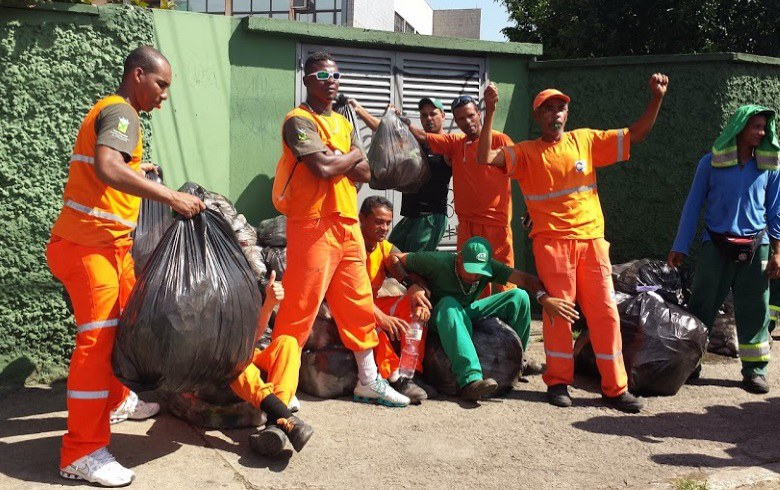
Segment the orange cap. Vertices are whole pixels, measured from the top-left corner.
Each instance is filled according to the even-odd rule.
[[[563,99],[566,103],[570,102],[571,98],[560,91],[556,89],[545,89],[537,94],[534,100],[533,105],[533,110],[535,111],[547,100],[551,98],[559,98]]]

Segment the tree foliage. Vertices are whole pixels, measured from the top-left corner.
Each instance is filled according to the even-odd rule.
[[[780,23],[776,20],[780,9],[780,0],[496,0],[505,5],[515,25],[502,30],[511,41],[543,43],[545,59],[579,58],[630,55],[699,53],[708,52],[741,52],[780,57]]]

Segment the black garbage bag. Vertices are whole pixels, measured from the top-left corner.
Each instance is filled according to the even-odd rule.
[[[194,393],[179,393],[165,392],[162,396],[162,400],[168,411],[177,417],[203,429],[237,429],[247,427],[257,427],[265,424],[266,418],[264,413],[236,396],[229,387],[225,386],[220,393],[213,391],[207,394],[202,392]]]
[[[352,106],[348,102],[348,98],[343,94],[339,94],[333,106],[333,110],[345,117],[349,121],[352,126],[352,133],[353,141],[356,141],[361,152],[366,153],[363,144],[359,131],[359,120]]]
[[[257,243],[264,247],[287,247],[286,232],[286,216],[281,215],[274,218],[261,221],[257,229]]]
[[[276,271],[276,280],[281,281],[287,266],[286,247],[267,247],[262,250],[263,260],[265,262],[268,272],[272,271]]]
[[[262,255],[263,248],[259,246],[251,246],[247,247],[242,247],[242,251],[247,260],[254,275],[258,283],[263,282],[266,278],[267,268]]]
[[[340,337],[338,331],[335,321],[331,318],[321,318],[319,315],[315,320],[310,334],[305,344],[304,348],[310,350],[317,350],[335,347],[344,347]]]
[[[237,240],[242,247],[255,246],[257,243],[257,232],[254,227],[248,224],[247,220],[243,214],[237,214],[235,218],[231,221],[229,221],[234,232]]]
[[[142,199],[137,226],[132,232],[133,244],[131,252],[134,262],[134,268],[136,276],[140,275],[143,268],[154,251],[163,235],[173,221],[172,210],[168,205],[154,200]],[[162,170],[158,167],[159,174],[153,171],[146,172],[146,178],[160,184],[163,184]]]
[[[229,385],[250,361],[253,350],[261,296],[251,269],[240,249],[232,230],[223,217],[210,208],[191,219],[176,217],[139,277],[120,320],[112,358],[115,375],[135,392],[160,388],[173,392],[191,392],[211,386]],[[195,184],[188,183],[180,190],[201,196],[206,192]]]
[[[203,200],[206,207],[215,211],[222,215],[230,224],[234,218],[235,219],[238,213],[231,201],[221,194],[204,190]]]
[[[373,137],[368,154],[368,159],[371,170],[370,187],[377,190],[394,189],[402,192],[413,193],[418,191],[430,178],[430,171],[428,163],[423,157],[420,147],[409,129],[394,112],[388,111],[382,119]]]
[[[629,390],[636,395],[661,395],[670,396],[676,394],[689,377],[700,364],[707,347],[707,329],[698,319],[677,305],[665,301],[656,292],[644,292],[634,296],[621,296],[618,300],[623,348],[623,357],[628,375]],[[589,332],[580,333],[575,343],[575,367],[581,372],[598,376],[595,357],[590,341]]]
[[[523,351],[521,341],[515,332],[503,322],[496,318],[486,318],[474,323],[472,339],[476,349],[483,372],[483,378],[492,378],[498,382],[498,394],[509,392],[521,374],[523,362]],[[423,360],[423,375],[426,381],[443,394],[453,396],[457,394],[458,390],[456,380],[451,368],[451,362],[444,351],[435,328],[431,328],[428,334],[426,343],[425,356]]]
[[[322,398],[336,398],[344,396],[351,396],[358,380],[357,373],[357,366],[353,352],[343,347],[334,347],[317,350],[303,350],[302,354],[299,384],[299,389],[310,395]]]
[[[738,341],[734,311],[733,300],[733,295],[729,293],[714,320],[712,328],[709,333],[709,342],[708,351],[721,355],[731,357],[738,357]]]
[[[683,292],[683,279],[679,271],[671,267],[664,261],[656,259],[639,259],[626,263],[613,266],[613,278],[615,289],[621,292],[634,295],[643,292],[655,291],[666,301],[682,307],[685,303],[685,296]]]

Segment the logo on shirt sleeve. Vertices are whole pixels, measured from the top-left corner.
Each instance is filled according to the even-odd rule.
[[[127,133],[129,126],[130,122],[129,119],[123,117],[119,117],[118,121],[117,130],[122,133]]]
[[[307,134],[306,134],[305,130],[301,129],[296,129],[297,137],[298,142],[304,142],[308,140],[309,139]]]
[[[577,160],[574,165],[577,172],[584,172],[586,168],[586,164],[584,160]]]

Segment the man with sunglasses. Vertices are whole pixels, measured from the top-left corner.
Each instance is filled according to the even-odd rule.
[[[654,73],[649,80],[651,99],[643,115],[629,127],[605,131],[586,129],[564,130],[568,115],[569,97],[556,89],[545,89],[534,98],[533,117],[541,129],[541,138],[497,149],[479,144],[479,162],[503,171],[519,182],[532,222],[533,251],[539,277],[547,290],[537,292],[537,300],[544,301],[547,295],[578,302],[587,321],[597,361],[605,403],[623,412],[639,412],[643,402],[627,391],[627,377],[623,359],[619,320],[611,274],[608,243],[604,238],[604,221],[597,190],[595,169],[630,159],[630,145],[643,141],[652,130],[668,85],[668,76]],[[567,388],[573,381],[574,363],[570,321],[543,315],[543,329],[547,367],[543,379],[548,387],[547,397],[549,404],[567,408],[573,404]],[[490,134],[498,98],[498,89],[492,84],[485,90],[486,114],[483,135]]]
[[[284,281],[287,298],[281,303],[272,337],[287,335],[295,337],[302,349],[310,333],[320,304],[327,299],[344,345],[353,351],[357,362],[359,379],[354,391],[354,400],[398,407],[409,405],[409,398],[396,392],[379,374],[372,350],[378,344],[371,284],[366,267],[366,251],[358,219],[356,182],[368,182],[370,175],[368,163],[352,135],[352,125],[342,116],[331,109],[338,90],[340,77],[336,62],[328,53],[319,52],[311,55],[305,62],[303,82],[307,90],[307,101],[286,115],[282,128],[283,152],[277,166],[272,195],[274,207],[287,217],[288,264]]]
[[[495,259],[511,268],[515,265],[510,224],[511,214],[511,194],[509,177],[500,169],[477,164],[477,145],[482,127],[482,122],[477,100],[465,94],[451,101],[451,109],[455,122],[463,133],[459,134],[442,134],[428,133],[410,124],[410,129],[418,141],[429,146],[432,152],[441,154],[448,158],[452,167],[455,210],[458,218],[457,243],[459,250],[472,236],[482,236],[489,242]],[[493,131],[490,136],[490,148],[497,148],[514,144],[506,134]],[[503,292],[514,286],[504,284],[493,284],[486,292]]]
[[[389,240],[403,252],[435,251],[447,227],[447,202],[449,183],[452,176],[451,165],[445,156],[432,152],[427,144],[421,145],[430,169],[430,179],[415,193],[403,193],[402,198],[401,213],[403,217],[399,223],[394,226]],[[420,121],[426,133],[444,135],[443,125],[446,115],[441,100],[424,97],[418,103]],[[370,114],[354,99],[349,99],[349,103],[354,107],[356,115],[374,132],[381,121]]]

